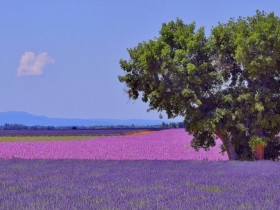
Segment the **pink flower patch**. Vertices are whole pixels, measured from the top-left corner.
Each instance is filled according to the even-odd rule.
[[[139,135],[115,136],[109,136],[96,138],[92,140],[76,141],[44,142],[0,142],[0,158],[9,159],[13,158],[32,159],[82,159],[115,160],[228,160],[228,156],[220,153],[221,139],[216,140],[217,145],[208,151],[201,150],[197,153],[190,145],[193,136],[187,134],[184,129],[169,129],[167,130],[157,131],[146,133]]]

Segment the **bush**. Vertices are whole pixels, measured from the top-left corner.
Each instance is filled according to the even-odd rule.
[[[280,138],[278,135],[277,137],[273,139],[269,142],[268,143],[265,149],[265,151],[264,158],[269,160],[280,161]]]

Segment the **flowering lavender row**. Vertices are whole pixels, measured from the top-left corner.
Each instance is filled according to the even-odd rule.
[[[0,159],[0,209],[203,209],[268,209],[273,210],[279,209],[280,203],[280,163],[269,161],[248,162],[226,161],[215,162],[201,161],[100,161],[74,160],[23,160],[19,159],[7,160]]]
[[[148,130],[150,129],[134,128],[119,128],[121,129],[116,128],[114,129],[85,129],[79,130],[79,129],[59,130],[0,130],[0,136],[64,136],[71,135],[71,136],[75,135],[79,136],[84,135],[110,135],[125,134],[131,132],[139,131],[144,130]]]
[[[42,142],[0,142],[0,158],[9,159],[13,158],[34,159],[82,159],[115,160],[228,160],[228,156],[219,153],[221,141],[217,140],[217,146],[207,151],[201,150],[197,153],[190,145],[192,136],[187,134],[184,129],[167,129],[169,130],[155,131],[140,135],[113,136],[99,137],[91,140],[75,141]]]

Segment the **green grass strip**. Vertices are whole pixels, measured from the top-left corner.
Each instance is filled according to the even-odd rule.
[[[9,142],[34,141],[63,141],[80,140],[87,140],[96,138],[99,136],[0,136],[0,142]]]

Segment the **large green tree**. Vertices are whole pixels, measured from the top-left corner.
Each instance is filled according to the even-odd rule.
[[[183,116],[185,130],[193,135],[192,146],[197,149],[202,148],[207,149],[215,144],[218,135],[223,143],[222,149],[227,152],[230,159],[252,159],[256,144],[261,144],[277,153],[279,148],[279,139],[277,135],[280,131],[280,19],[272,13],[268,14],[258,11],[253,17],[231,19],[225,24],[220,23],[211,29],[211,33],[207,38],[203,27],[196,29],[195,23],[185,24],[180,19],[163,24],[158,38],[139,43],[135,48],[128,49],[130,59],[120,61],[121,68],[125,71],[125,75],[119,76],[119,80],[126,84],[129,98],[136,99],[140,96],[144,102],[149,103],[149,110],[156,110],[167,113],[168,118],[173,118],[177,116]],[[274,154],[274,158],[278,156]]]

